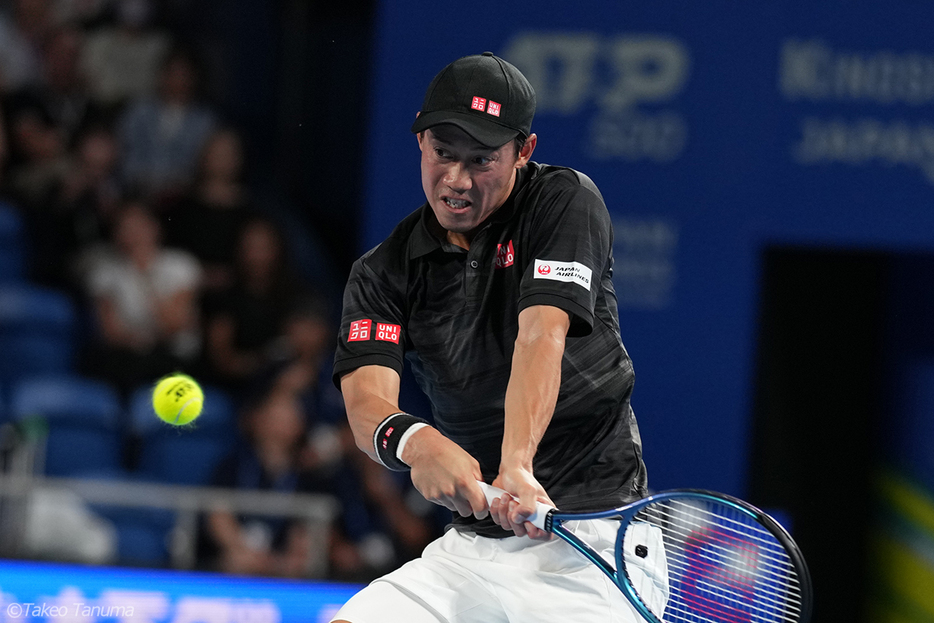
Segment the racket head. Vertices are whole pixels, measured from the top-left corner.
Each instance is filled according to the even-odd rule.
[[[650,623],[808,623],[811,614],[812,592],[810,577],[803,555],[787,531],[766,513],[741,500],[714,492],[684,489],[659,493],[621,510],[622,524],[618,532],[615,546],[617,584]]]

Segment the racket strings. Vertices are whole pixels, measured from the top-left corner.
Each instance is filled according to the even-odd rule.
[[[680,507],[669,509],[676,501],[668,501],[665,508],[670,512],[666,514],[660,513],[659,505],[655,505],[641,512],[648,514],[655,514],[653,523],[674,518],[678,524],[682,525],[692,533],[705,529],[710,526],[712,518],[720,530],[730,533],[746,541],[754,541],[761,545],[777,548],[781,555],[778,559],[790,562],[789,558],[773,534],[744,514],[736,514],[742,519],[735,519],[728,515],[697,508],[695,503],[679,502]],[[736,512],[733,508],[728,510]]]
[[[667,538],[673,578],[681,582],[675,586],[675,599],[672,605],[677,606],[679,597],[698,614],[712,616],[715,621],[742,621],[753,620],[751,614],[766,615],[766,620],[775,620],[775,609],[784,605],[784,594],[776,598],[760,587],[758,594],[753,593],[755,576],[768,578],[769,572],[762,573],[763,561],[757,559],[757,551],[764,544],[761,535],[755,536],[746,531],[737,536],[735,528],[730,530],[727,523],[699,516],[696,507],[690,507],[688,513],[668,514],[665,525],[669,528]],[[750,544],[742,539],[752,539],[756,543]],[[681,548],[673,547],[672,543],[678,543]]]
[[[663,613],[656,613],[664,622],[747,623],[797,621],[802,607],[802,591],[795,565],[777,538],[750,516],[724,504],[708,501],[668,499],[651,505],[641,510],[634,519],[657,527],[662,533],[667,561],[670,594]]]

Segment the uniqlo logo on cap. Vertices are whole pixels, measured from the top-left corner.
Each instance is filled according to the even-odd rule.
[[[486,112],[491,115],[499,117],[501,110],[501,104],[493,101],[489,101]]]
[[[382,323],[377,323],[376,332],[376,340],[393,342],[397,344],[399,343],[401,328],[399,325]]]
[[[360,319],[362,320],[352,321],[350,325],[350,329],[347,342],[358,341],[365,341],[370,339],[371,329],[372,324],[370,319]]]
[[[486,105],[487,99],[474,96],[472,100],[471,108],[482,112],[486,109]]]

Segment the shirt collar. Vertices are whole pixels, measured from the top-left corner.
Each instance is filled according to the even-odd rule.
[[[516,197],[525,184],[529,174],[529,166],[527,165],[518,170],[516,177],[515,183],[509,196],[502,206],[489,217],[488,221],[499,223],[506,222],[512,218],[516,209]]]
[[[420,217],[410,237],[408,247],[408,253],[409,259],[414,259],[428,254],[442,247],[444,242],[432,233],[432,227],[439,227],[435,216],[428,203],[424,203],[420,211]]]

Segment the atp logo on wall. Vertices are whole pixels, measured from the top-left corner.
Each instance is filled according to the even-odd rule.
[[[610,37],[594,33],[530,32],[517,33],[506,45],[503,56],[522,70],[537,92],[537,115],[587,116],[581,151],[597,159],[607,160],[671,162],[678,159],[685,150],[688,139],[688,127],[685,116],[678,108],[678,98],[683,92],[690,76],[691,56],[687,47],[678,38],[664,34],[644,34],[632,33]]]

